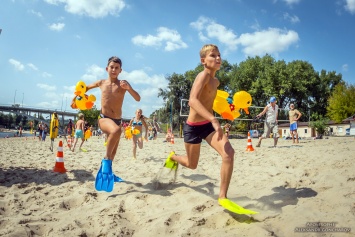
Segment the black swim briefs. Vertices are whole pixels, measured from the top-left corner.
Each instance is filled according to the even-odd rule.
[[[184,141],[185,143],[196,144],[200,144],[202,141],[202,139],[206,139],[206,137],[216,130],[213,127],[211,122],[208,122],[208,123],[200,125],[193,125],[187,124],[189,123],[184,124],[183,132],[184,136]]]
[[[98,117],[98,119],[102,118],[106,118],[110,119],[116,123],[116,125],[120,126],[121,124],[121,119],[114,119],[104,115],[101,113],[100,114]]]

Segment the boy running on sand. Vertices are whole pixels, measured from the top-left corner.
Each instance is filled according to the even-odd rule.
[[[81,148],[85,140],[84,137],[84,125],[85,123],[84,118],[84,114],[80,113],[79,114],[79,119],[76,123],[75,128],[75,140],[74,144],[72,148],[73,153],[74,152],[76,144],[77,144],[79,138],[83,139],[79,147],[79,150],[81,150]]]
[[[188,117],[183,129],[186,155],[177,155],[172,151],[165,162],[165,167],[176,169],[179,164],[191,169],[196,169],[199,161],[200,155],[201,143],[203,139],[220,154],[222,160],[222,164],[220,173],[221,177],[220,191],[218,200],[220,204],[227,209],[236,212],[237,208],[248,211],[227,199],[227,193],[233,171],[234,157],[235,152],[228,139],[223,133],[220,123],[213,115],[213,104],[220,81],[214,76],[220,68],[222,61],[218,47],[212,44],[208,44],[203,46],[200,52],[200,60],[205,69],[197,75],[194,82],[190,93],[189,102],[190,109]],[[255,214],[251,210],[250,213],[243,214]]]
[[[113,190],[113,181],[118,182],[123,180],[116,176],[112,172],[112,162],[116,154],[119,143],[122,130],[121,127],[122,109],[125,93],[128,92],[136,101],[140,101],[140,96],[126,80],[119,80],[118,76],[122,71],[122,62],[120,58],[116,57],[110,57],[106,69],[109,78],[105,79],[99,80],[87,86],[87,92],[91,89],[99,87],[101,91],[101,109],[98,122],[100,128],[107,136],[106,154],[102,161],[102,165],[96,178],[95,186],[98,191],[103,190],[109,192]]]

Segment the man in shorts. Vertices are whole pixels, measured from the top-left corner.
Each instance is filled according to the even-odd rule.
[[[298,142],[299,144],[299,139],[297,131],[297,123],[300,118],[302,115],[298,110],[294,108],[294,104],[290,104],[289,118],[290,124],[290,135],[291,133],[293,143],[295,143],[295,139],[297,144]]]
[[[270,99],[270,103],[266,106],[262,112],[255,117],[259,119],[262,115],[266,114],[266,118],[264,124],[264,132],[260,138],[259,136],[259,140],[257,146],[255,147],[260,147],[262,139],[268,138],[269,137],[271,132],[273,133],[274,143],[274,147],[276,147],[278,140],[279,136],[278,131],[278,107],[277,102],[275,97],[271,97]]]

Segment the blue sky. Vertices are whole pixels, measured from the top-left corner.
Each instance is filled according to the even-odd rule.
[[[218,45],[223,58],[234,64],[244,60],[249,56],[262,56],[268,53],[278,60],[289,62],[295,60],[302,60],[310,62],[318,72],[323,69],[340,73],[346,82],[355,84],[355,0],[182,0],[178,1],[170,0],[90,0],[2,0],[0,8],[0,79],[0,104],[10,104],[16,103],[25,106],[71,111],[70,105],[76,83],[81,79],[88,84],[96,80],[108,78],[105,69],[109,56],[119,56],[123,62],[123,73],[118,77],[129,81],[142,97],[141,102],[136,102],[127,94],[123,107],[123,117],[133,117],[137,107],[142,109],[146,117],[163,104],[162,99],[157,97],[158,89],[167,87],[165,76],[175,73],[183,73],[196,67],[199,63],[199,51],[203,44],[213,43]],[[96,105],[100,109],[100,89],[94,89],[88,92],[98,98]]]

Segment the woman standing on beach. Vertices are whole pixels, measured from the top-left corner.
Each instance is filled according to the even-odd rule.
[[[135,117],[132,118],[129,124],[129,127],[132,127],[132,130],[136,129],[139,130],[139,134],[133,134],[132,138],[133,146],[133,159],[136,159],[137,144],[140,149],[144,148],[143,147],[143,137],[142,139],[143,125],[145,129],[145,136],[144,138],[147,142],[147,135],[148,127],[145,121],[145,119],[143,115],[142,114],[142,110],[137,108]]]

